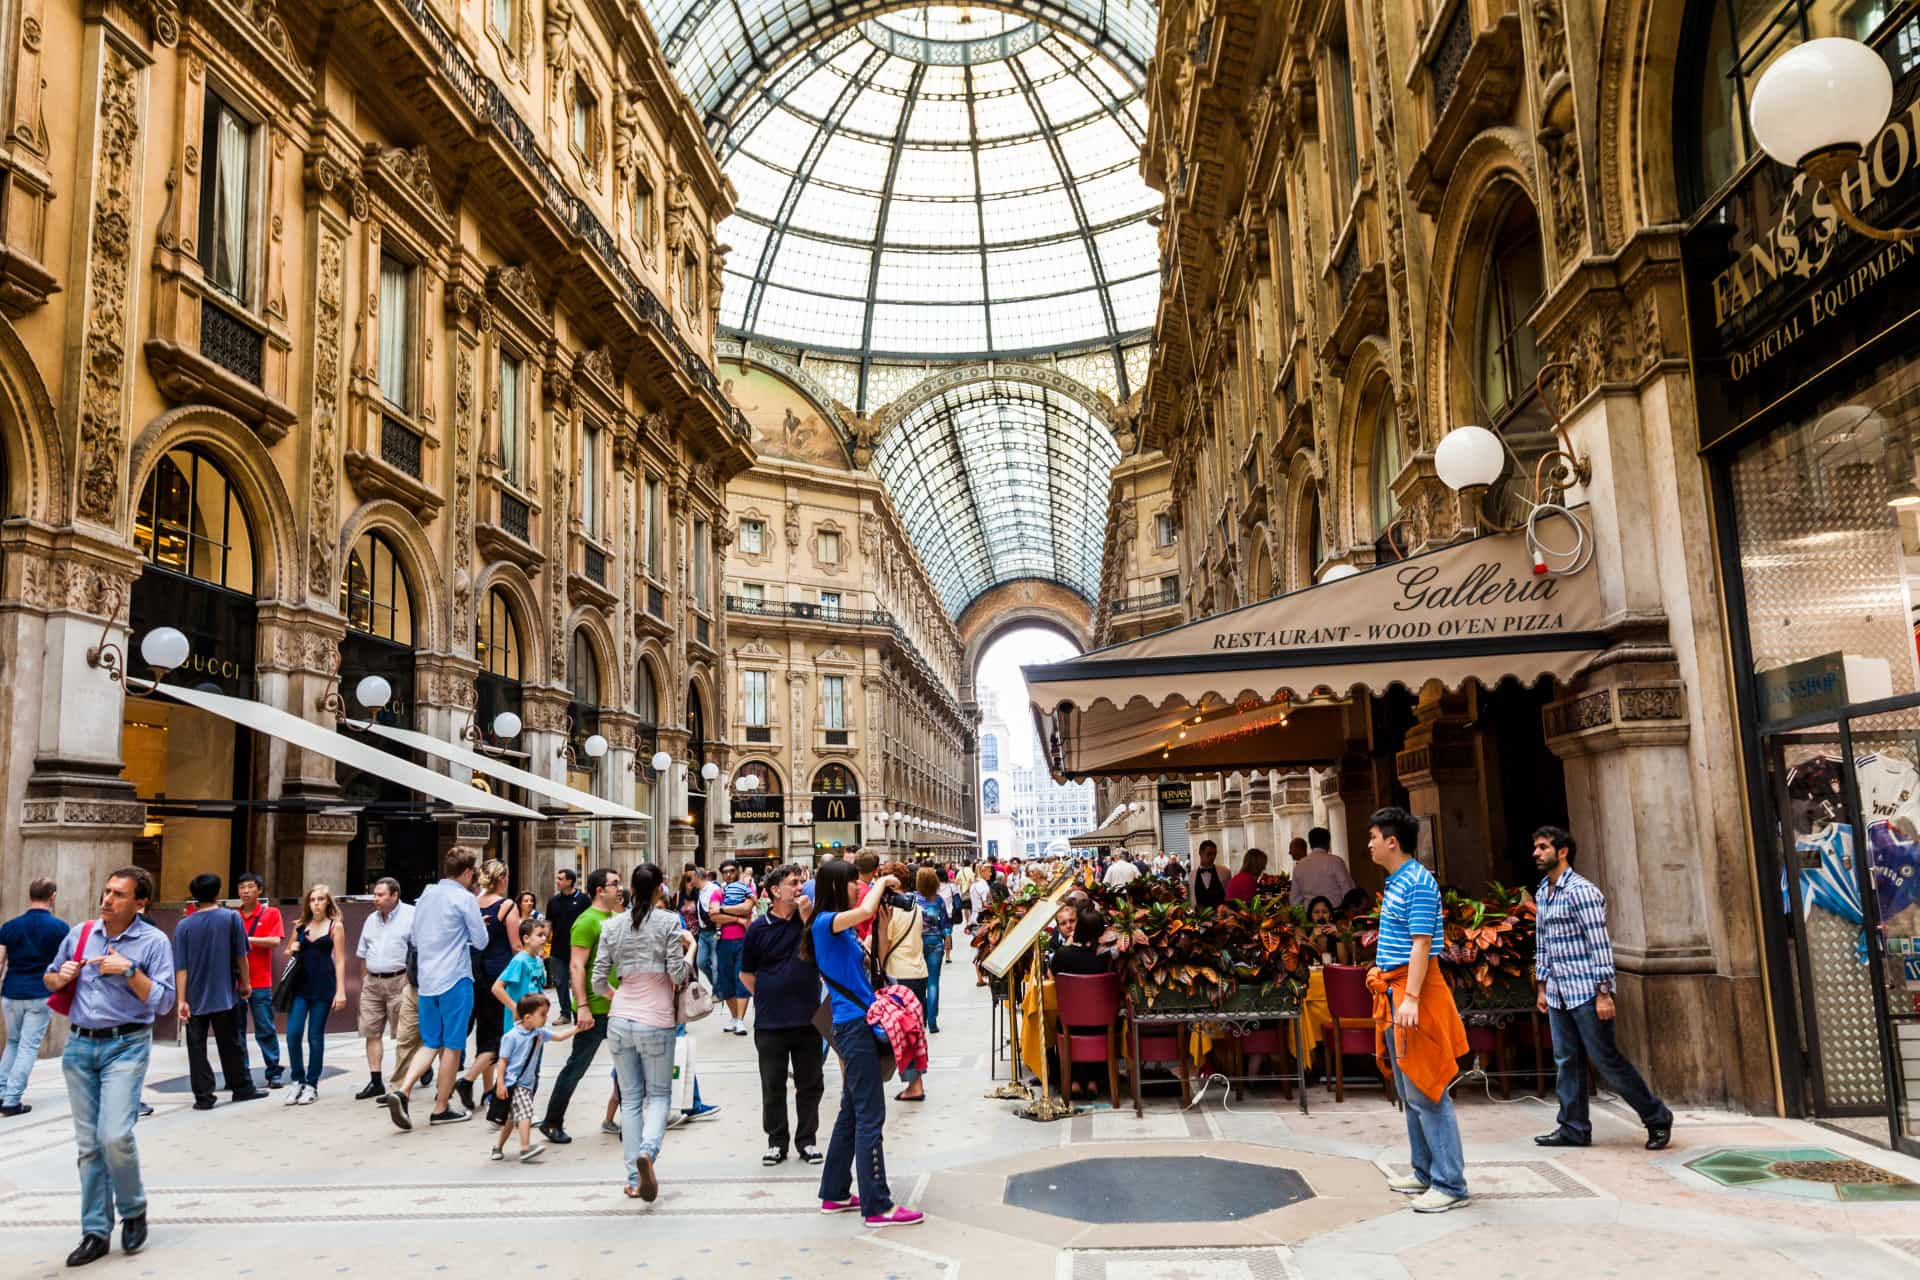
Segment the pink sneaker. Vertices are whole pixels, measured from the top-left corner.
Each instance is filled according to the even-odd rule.
[[[920,1224],[924,1218],[923,1213],[897,1206],[886,1215],[868,1216],[864,1218],[864,1225],[869,1228],[879,1228]]]
[[[834,1214],[857,1209],[860,1204],[859,1195],[855,1195],[844,1201],[821,1200],[821,1214]]]

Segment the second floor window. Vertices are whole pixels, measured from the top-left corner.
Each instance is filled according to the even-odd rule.
[[[822,680],[822,722],[824,729],[839,730],[847,728],[846,681],[845,676],[824,676]]]
[[[500,360],[498,393],[500,422],[500,447],[502,464],[507,480],[516,485],[523,484],[526,478],[523,472],[525,463],[523,446],[522,395],[523,368],[520,359],[502,353]]]
[[[744,698],[743,721],[746,725],[763,726],[767,724],[768,706],[767,702],[768,672],[749,670],[743,673],[743,688]]]
[[[1177,541],[1177,527],[1171,514],[1163,512],[1155,516],[1155,533],[1156,545],[1163,548],[1173,546]]]
[[[824,531],[819,536],[819,558],[823,564],[838,564],[841,557],[840,538],[838,532]]]
[[[1169,602],[1177,601],[1179,594],[1179,575],[1167,575],[1160,578],[1160,588],[1163,599]]]
[[[602,501],[599,457],[601,433],[597,427],[588,424],[582,430],[582,446],[579,507],[585,535],[596,540],[602,536]]]
[[[490,0],[490,8],[491,22],[494,29],[509,46],[514,45],[515,33],[515,18],[516,0]]]
[[[656,478],[650,478],[646,481],[644,497],[644,544],[643,555],[645,571],[651,576],[659,577],[659,562],[661,503],[662,499],[661,482]]]
[[[742,585],[742,599],[751,605],[758,606],[765,603],[765,585],[758,583],[747,583]]]
[[[571,132],[573,145],[583,158],[591,162],[596,160],[594,149],[594,114],[597,104],[594,95],[584,80],[576,78],[571,117]]]
[[[1346,216],[1345,203],[1358,183],[1359,161],[1356,120],[1357,107],[1351,59],[1346,43],[1337,43],[1329,46],[1328,62],[1334,111],[1336,116],[1334,144],[1336,148],[1338,168],[1335,178],[1340,207],[1336,210],[1336,222],[1344,222]]]
[[[740,525],[740,540],[742,553],[756,555],[763,553],[765,528],[764,522],[756,520],[743,520]]]
[[[653,185],[643,168],[636,166],[634,170],[631,209],[635,237],[641,244],[651,246],[653,241],[654,203]]]
[[[692,557],[693,571],[691,591],[697,606],[704,609],[708,607],[710,586],[709,577],[709,527],[705,521],[697,519],[692,524]]]
[[[199,241],[206,280],[215,289],[244,305],[249,287],[248,259],[252,152],[255,125],[243,118],[213,90],[206,93],[202,154],[206,158],[201,194]]]
[[[389,404],[407,414],[413,411],[411,389],[413,290],[415,274],[413,266],[383,253],[380,259],[378,310],[379,331],[378,376],[382,395]]]
[[[819,595],[820,610],[824,614],[829,616],[836,615],[841,608],[842,598],[840,593],[821,591]]]

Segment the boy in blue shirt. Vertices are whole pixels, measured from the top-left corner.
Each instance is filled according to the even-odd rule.
[[[557,1031],[545,1027],[550,1002],[544,994],[523,995],[515,1005],[516,1024],[503,1035],[499,1058],[501,1066],[495,1095],[509,1102],[509,1118],[501,1125],[489,1157],[495,1161],[504,1160],[504,1149],[509,1132],[517,1128],[520,1142],[519,1159],[522,1163],[533,1163],[544,1151],[545,1143],[531,1143],[534,1108],[543,1044],[570,1039],[579,1028],[572,1025]]]
[[[517,1006],[523,997],[544,992],[547,974],[543,957],[551,931],[547,921],[522,919],[519,925],[519,950],[494,984],[492,994],[503,1006],[504,1029],[510,1034],[517,1020]]]

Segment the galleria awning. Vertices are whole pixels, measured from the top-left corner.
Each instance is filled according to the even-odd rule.
[[[1333,763],[1345,750],[1353,693],[1399,685],[1416,692],[1434,679],[1453,689],[1472,679],[1489,686],[1511,676],[1529,685],[1543,676],[1567,681],[1606,646],[1598,573],[1589,563],[1575,574],[1537,575],[1523,534],[1480,537],[1058,663],[1024,667],[1036,722],[1055,777],[1070,779],[1204,774]]]
[[[376,723],[367,726],[368,731],[405,746],[425,752],[492,778],[521,788],[567,807],[593,816],[628,821],[649,821],[649,815],[516,767],[457,743],[446,741],[425,733]]]
[[[1069,838],[1068,845],[1074,848],[1088,848],[1111,847],[1123,845],[1128,834],[1124,826],[1124,807],[1122,813],[1098,828]]]
[[[363,771],[376,774],[462,812],[517,819],[542,819],[542,814],[396,756],[364,742],[282,710],[254,701],[181,685],[160,684],[152,691],[250,729]]]

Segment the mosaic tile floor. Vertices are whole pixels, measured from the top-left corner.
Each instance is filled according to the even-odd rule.
[[[1825,1147],[1743,1147],[1722,1149],[1686,1162],[1686,1167],[1722,1186],[1821,1201],[1870,1202],[1920,1201],[1919,1183]]]

